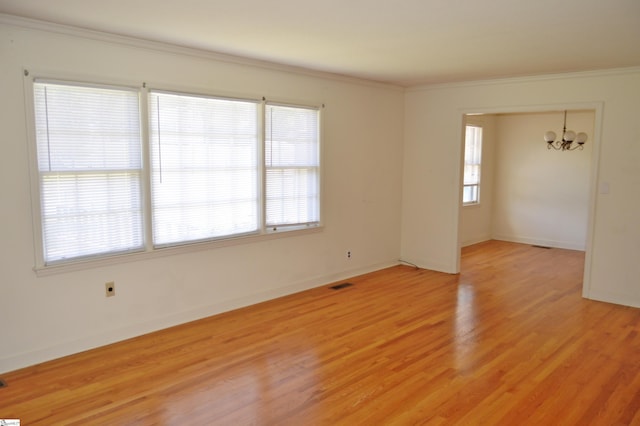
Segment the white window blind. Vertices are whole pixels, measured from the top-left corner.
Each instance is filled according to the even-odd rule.
[[[463,190],[463,204],[475,204],[479,203],[479,194],[482,153],[482,127],[467,125],[465,135],[464,179]]]
[[[124,88],[101,87],[37,81],[33,85],[36,133],[37,160],[39,179],[44,264],[102,254],[118,253],[143,249],[143,238],[141,184],[141,136],[139,114],[139,97],[137,91]]]
[[[265,184],[266,192],[265,221],[267,228],[276,229],[281,226],[311,225],[320,222],[320,164],[319,129],[319,109],[267,104],[265,114]]]
[[[257,232],[259,225],[258,162],[258,104],[252,101],[234,100],[152,91],[149,95],[149,130],[150,136],[153,240],[155,247]]]

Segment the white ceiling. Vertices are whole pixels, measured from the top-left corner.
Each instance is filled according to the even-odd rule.
[[[318,1],[290,0],[172,0],[0,0],[0,13],[30,18],[278,63],[405,86],[424,84],[640,66],[640,0],[326,0]]]

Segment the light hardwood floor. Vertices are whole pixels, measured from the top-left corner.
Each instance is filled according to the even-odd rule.
[[[461,275],[448,275],[401,265],[348,280],[354,285],[337,291],[322,287],[4,375],[8,386],[0,389],[0,418],[20,418],[23,425],[173,425],[251,425],[387,425],[394,424],[597,425],[640,424],[640,310],[581,299],[583,253],[493,241],[464,248]]]

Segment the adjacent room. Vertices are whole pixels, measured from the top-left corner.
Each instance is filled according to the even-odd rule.
[[[481,129],[481,140],[480,153],[476,161],[479,172],[467,186],[473,186],[473,194],[469,194],[468,200],[463,198],[463,207],[461,212],[460,239],[462,247],[492,239],[584,251],[587,247],[588,219],[590,204],[590,185],[592,181],[592,143],[586,143],[581,147],[575,143],[572,150],[541,149],[539,129],[555,129],[559,132],[567,125],[588,135],[594,135],[595,112],[587,110],[571,110],[566,112],[569,122],[565,124],[564,111],[486,114],[465,115],[465,126]]]
[[[533,424],[634,424],[640,421],[640,244],[640,5],[637,1],[495,2],[491,7],[475,2],[410,1],[369,4],[331,1],[303,4],[289,0],[270,2],[128,2],[0,0],[0,219],[0,420],[12,424]]]

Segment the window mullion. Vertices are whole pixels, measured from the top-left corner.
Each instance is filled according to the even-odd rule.
[[[146,252],[153,251],[152,230],[153,225],[152,220],[151,182],[150,154],[151,156],[150,145],[149,114],[148,98],[149,91],[144,82],[140,92],[140,110],[142,150],[142,198],[143,212],[142,217],[143,221],[144,241],[144,247]]]
[[[258,206],[260,229],[260,233],[266,233],[266,173],[267,172],[266,159],[267,152],[266,147],[266,129],[267,127],[265,122],[266,118],[266,98],[263,97],[258,109],[258,157],[261,161],[258,161],[258,177],[259,182],[257,182],[258,188]]]

